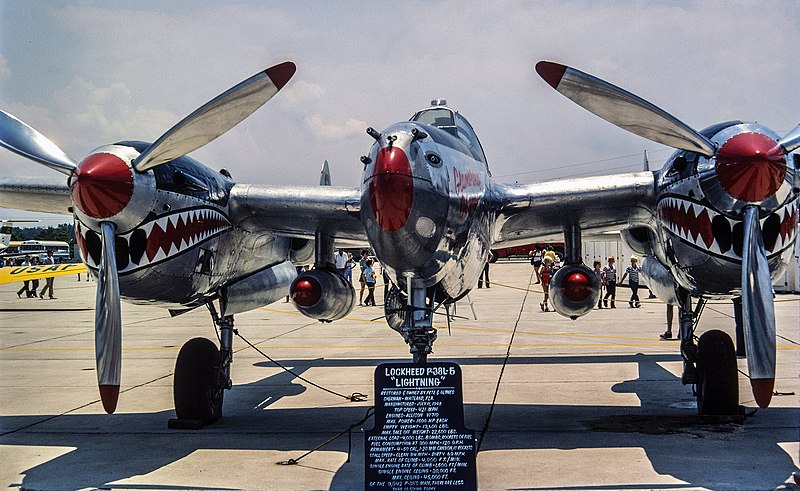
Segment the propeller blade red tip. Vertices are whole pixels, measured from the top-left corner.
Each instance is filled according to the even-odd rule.
[[[762,379],[751,379],[751,387],[756,402],[760,408],[765,408],[769,406],[774,390],[774,378],[764,378]]]
[[[537,63],[535,68],[537,72],[548,84],[557,89],[558,86],[567,68],[565,65],[547,61],[541,61]]]
[[[296,71],[296,65],[292,62],[288,61],[269,68],[265,70],[265,72],[279,91],[288,81],[289,81]]]
[[[104,410],[109,414],[113,414],[116,409],[120,390],[120,385],[99,385],[99,390]]]

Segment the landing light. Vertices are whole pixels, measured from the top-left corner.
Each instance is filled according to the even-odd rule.
[[[302,279],[295,283],[292,293],[292,298],[295,303],[304,307],[310,307],[316,304],[321,299],[321,288],[318,282],[308,279]]]
[[[575,272],[568,277],[563,287],[566,297],[573,302],[582,302],[588,298],[592,291],[591,281],[583,273]]]

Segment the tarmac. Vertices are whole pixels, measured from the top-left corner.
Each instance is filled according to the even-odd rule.
[[[208,312],[201,308],[173,319],[164,309],[123,303],[123,385],[116,415],[103,413],[96,384],[93,327],[96,283],[64,277],[55,279],[55,300],[17,299],[17,284],[0,286],[0,486],[8,489],[251,490],[364,489],[364,429],[373,427],[372,419],[354,427],[349,457],[347,433],[310,454],[306,454],[362,419],[374,400],[373,375],[379,363],[411,360],[406,344],[384,323],[382,307],[356,307],[345,319],[326,325],[301,316],[286,302],[235,316],[238,332],[274,360],[294,371],[287,373],[237,337],[232,375],[234,387],[225,394],[224,416],[218,423],[200,430],[167,429],[167,421],[173,417],[172,376],[178,349],[191,337],[217,338]],[[665,327],[665,305],[657,299],[644,299],[640,309],[627,307],[628,289],[620,288],[616,309],[596,310],[575,321],[540,310],[541,290],[528,263],[501,261],[491,266],[492,288],[476,289],[458,305],[449,327],[444,315],[434,318],[439,334],[431,360],[452,361],[462,366],[465,423],[478,434],[477,475],[479,489],[637,490],[642,489],[775,489],[800,470],[800,296],[788,294],[776,297],[778,343],[776,393],[770,408],[757,410],[746,377],[746,360],[740,359],[740,401],[749,415],[743,422],[699,421],[691,386],[681,385],[678,342],[658,340]],[[697,330],[721,329],[734,336],[731,302],[709,302]],[[357,392],[367,394],[367,401],[351,402],[341,396]],[[327,392],[297,378],[297,374],[339,395]],[[294,458],[296,465],[279,465]]]

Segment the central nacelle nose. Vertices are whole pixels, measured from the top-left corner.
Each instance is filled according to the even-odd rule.
[[[365,161],[361,200],[361,214],[370,244],[384,266],[399,275],[425,272],[425,277],[435,277],[442,265],[434,260],[434,255],[444,246],[440,243],[446,230],[449,202],[447,187],[447,170],[441,164],[432,165],[425,157],[437,149],[432,141],[423,141],[414,138],[414,126],[408,123],[401,123],[389,128],[383,132]]]
[[[377,153],[371,179],[369,183],[369,200],[377,223],[383,231],[394,232],[405,226],[413,206],[414,192],[414,180],[411,166],[407,156],[403,149],[395,146],[380,148]]]

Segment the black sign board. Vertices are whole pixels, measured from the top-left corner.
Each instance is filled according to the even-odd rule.
[[[464,427],[461,367],[455,363],[441,362],[424,364],[392,363],[378,365],[375,374],[375,428],[366,431],[365,448],[365,489],[369,491],[448,491],[477,489],[475,432]]]

